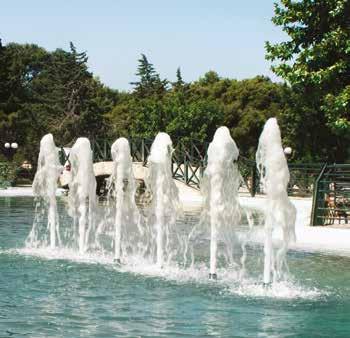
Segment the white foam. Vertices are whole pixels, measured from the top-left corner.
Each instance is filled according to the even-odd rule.
[[[239,279],[239,274],[235,271],[230,271],[222,268],[217,270],[220,279],[214,281],[208,279],[209,269],[205,264],[200,264],[187,268],[183,268],[177,264],[165,265],[162,267],[147,259],[137,256],[130,256],[127,263],[120,266],[114,263],[113,255],[106,253],[91,253],[87,252],[82,254],[77,251],[68,249],[32,248],[23,248],[19,249],[13,249],[1,252],[8,254],[16,254],[48,260],[63,260],[77,263],[102,265],[117,270],[122,273],[130,273],[143,276],[149,278],[160,278],[166,281],[170,281],[178,283],[184,286],[187,284],[194,284],[211,287],[220,290],[225,294],[230,294],[240,296],[240,297],[285,299],[289,300],[294,299],[317,299],[330,295],[329,291],[322,290],[303,286],[295,282],[289,281],[276,282],[267,287],[262,284],[260,279],[244,278],[246,279]]]
[[[67,248],[58,248],[52,249],[48,247],[35,248],[25,247],[24,248],[7,250],[7,252],[13,254],[20,254],[20,255],[36,257],[47,260],[65,260],[74,262],[78,263],[99,264],[106,265],[114,263],[113,257],[109,254],[97,253],[96,252],[92,253],[86,252],[81,254],[79,251]]]
[[[257,283],[253,281],[249,281],[244,283],[235,285],[229,288],[229,291],[234,294],[244,297],[255,297],[283,299],[289,300],[292,299],[318,299],[329,295],[329,291],[322,291],[314,287],[312,288],[304,287],[296,283],[290,282],[291,281],[275,282],[267,287],[260,283]]]
[[[31,186],[24,186],[22,187],[10,187],[6,189],[0,189],[0,197],[33,197],[34,195],[33,190]],[[56,191],[56,196],[61,196],[65,191],[64,189],[58,188]]]

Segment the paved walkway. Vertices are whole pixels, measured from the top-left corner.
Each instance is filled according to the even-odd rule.
[[[296,232],[297,241],[291,247],[297,250],[313,251],[317,251],[325,253],[333,253],[345,255],[350,255],[350,229],[344,226],[340,227],[318,226],[316,227],[310,226],[310,219],[312,204],[312,198],[291,198],[291,200],[297,209]],[[260,210],[264,213],[265,199],[264,195],[253,198],[249,197],[240,197],[241,205]],[[274,240],[281,240],[282,236],[281,231],[274,231]],[[263,241],[263,231],[261,231],[256,233],[256,241]]]

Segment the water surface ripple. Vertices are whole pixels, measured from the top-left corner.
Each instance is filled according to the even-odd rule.
[[[111,257],[93,256],[85,258],[71,252],[28,250],[23,249],[25,239],[32,225],[33,209],[33,198],[0,198],[0,337],[219,337],[350,337],[350,258],[291,251],[288,256],[293,281],[281,283],[266,291],[254,278],[239,284],[230,272],[221,271],[220,279],[216,283],[207,279],[207,265],[185,270],[175,266],[161,270],[145,264],[126,266],[119,269],[114,266]]]

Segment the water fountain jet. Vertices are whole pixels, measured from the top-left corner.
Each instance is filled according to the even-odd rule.
[[[109,187],[108,200],[115,200],[115,222],[114,259],[117,264],[121,264],[123,232],[126,233],[126,227],[130,227],[136,223],[138,212],[135,202],[135,182],[132,165],[132,158],[130,154],[130,148],[128,140],[125,138],[119,138],[112,144],[111,151],[113,162],[113,170],[109,182]],[[126,243],[127,238],[124,238]]]
[[[286,264],[285,257],[289,243],[295,241],[295,229],[296,209],[289,199],[287,192],[288,183],[290,178],[287,161],[283,150],[280,130],[276,118],[270,118],[265,125],[259,140],[259,144],[256,156],[257,167],[260,174],[261,187],[267,196],[267,202],[265,219],[264,270],[263,281],[265,285],[271,284],[271,276],[276,280],[281,274],[283,264]],[[273,230],[278,228],[282,229],[283,243],[275,256],[274,254],[272,236]]]
[[[47,206],[47,228],[49,232],[49,240],[50,248],[54,249],[60,242],[56,197],[57,183],[58,178],[62,169],[59,162],[58,153],[52,134],[47,134],[40,140],[40,150],[38,158],[38,164],[37,171],[34,178],[33,185],[33,192],[35,196],[44,202]],[[37,210],[35,220],[31,231],[27,240],[27,243],[32,246],[40,245],[38,224],[39,210]],[[40,209],[38,202],[37,209]]]
[[[78,243],[79,252],[82,253],[86,252],[90,233],[93,229],[94,225],[94,217],[96,205],[96,181],[93,169],[92,152],[90,145],[90,141],[86,138],[81,137],[77,139],[71,150],[69,159],[71,164],[71,180],[69,184],[68,213],[74,218],[75,238]],[[76,224],[78,221],[78,234],[76,230]]]
[[[226,245],[226,249],[230,251],[230,260],[232,257],[232,242],[228,243],[228,239],[234,238],[233,228],[241,219],[240,208],[238,201],[238,191],[241,179],[236,162],[239,155],[239,151],[227,127],[219,127],[215,133],[213,139],[208,148],[208,163],[204,173],[201,188],[202,193],[205,199],[202,218],[208,220],[210,224],[210,268],[209,279],[217,279],[217,256],[219,235]]]
[[[150,154],[148,158],[149,171],[146,180],[146,186],[152,197],[149,214],[149,221],[154,223],[156,242],[156,263],[158,267],[162,267],[169,253],[169,235],[170,227],[174,225],[176,220],[179,209],[179,202],[178,189],[173,180],[171,167],[172,163],[171,158],[173,150],[172,142],[168,134],[161,132],[156,136],[152,145]]]

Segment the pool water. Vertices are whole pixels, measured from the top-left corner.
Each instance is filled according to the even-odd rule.
[[[291,280],[266,289],[258,283],[256,278],[242,284],[236,281],[229,272],[221,271],[218,281],[209,281],[207,277],[207,266],[194,270],[175,267],[166,268],[160,271],[150,270],[146,265],[117,268],[109,257],[88,255],[84,257],[67,252],[51,254],[47,251],[33,251],[24,249],[24,241],[31,228],[33,220],[33,199],[29,197],[0,197],[0,337],[219,337],[350,337],[350,258],[303,252],[288,252]],[[251,248],[248,253],[254,256],[248,262],[258,275],[262,273],[260,259],[253,259],[258,249]]]

